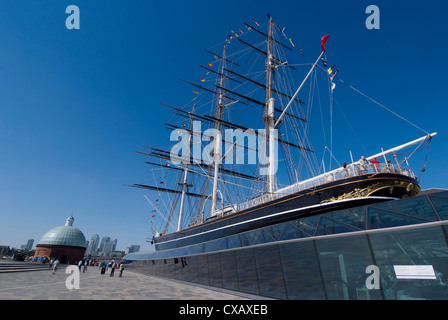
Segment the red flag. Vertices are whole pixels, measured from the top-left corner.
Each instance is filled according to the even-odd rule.
[[[325,35],[327,36],[323,36],[321,39],[321,48],[324,53],[325,54],[326,54],[325,47],[325,45],[329,37],[329,35]]]

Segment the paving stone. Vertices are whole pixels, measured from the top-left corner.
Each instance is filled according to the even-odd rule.
[[[183,282],[149,276],[125,270],[121,278],[116,271],[114,277],[110,277],[108,272],[102,275],[97,267],[89,267],[86,273],[80,273],[80,289],[69,290],[66,286],[66,278],[72,274],[65,273],[66,265],[61,265],[54,276],[51,270],[5,273],[0,273],[0,300],[113,300],[117,299],[124,300],[232,300],[251,299],[252,297],[233,292],[215,289]]]

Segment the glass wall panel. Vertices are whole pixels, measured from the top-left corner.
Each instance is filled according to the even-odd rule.
[[[400,212],[416,216],[433,221],[439,220],[435,214],[429,202],[427,197],[423,196],[424,197],[416,197],[407,199],[400,201],[395,202],[396,206]]]
[[[219,250],[220,240],[214,240],[205,243],[205,251],[203,252],[211,252]]]
[[[201,245],[192,245],[187,248],[188,253],[187,254],[191,255],[195,254],[199,254],[203,252],[202,251],[203,246]]]
[[[198,283],[206,285],[210,285],[209,277],[209,273],[208,256],[206,255],[198,255],[198,279]]]
[[[146,272],[150,275],[154,275],[155,271],[155,268],[153,264],[153,261],[144,261],[148,263],[145,265],[145,269],[147,270]]]
[[[303,230],[297,229],[297,227],[290,223],[287,223],[285,228],[280,239],[282,240],[286,240],[299,239],[305,237],[309,237],[310,235],[305,233]]]
[[[167,259],[167,272],[166,276],[172,278],[177,279],[176,277],[177,273],[178,259],[176,258],[172,259]]]
[[[424,220],[420,218],[403,214],[397,212],[393,212],[379,209],[375,207],[368,207],[368,229],[376,229],[392,227],[407,225],[416,224],[427,222],[429,222],[428,220]]]
[[[238,279],[236,259],[234,251],[227,251],[221,253],[222,278],[223,282],[223,288],[234,290],[238,290]]]
[[[170,267],[173,262],[172,259],[166,259],[166,263],[164,265],[164,275],[165,277],[169,277],[173,275],[171,271],[173,269],[171,268]]]
[[[303,233],[302,237],[305,237],[314,235],[320,219],[320,215],[316,216],[314,216],[301,219],[293,221],[290,222],[290,224],[303,231]]]
[[[280,240],[280,238],[286,225],[285,223],[281,223],[281,224],[272,225],[272,226],[265,227],[265,231],[276,241]]]
[[[228,237],[226,237],[219,240],[219,250],[224,250],[229,249],[229,242]]]
[[[448,299],[448,250],[445,238],[441,227],[430,227],[432,228],[417,229],[375,234],[369,235],[376,262],[380,269],[381,283],[386,299]],[[397,279],[394,266],[413,266],[416,265],[432,266],[436,276],[436,280],[432,280],[412,279],[408,280],[402,279]]]
[[[287,296],[287,298],[293,300],[320,300],[325,299],[324,289],[315,252],[313,241],[303,241],[279,245]]]
[[[190,281],[194,283],[199,283],[199,274],[198,259],[197,257],[199,256],[191,256],[187,258],[187,266],[189,266],[190,274]]]
[[[222,287],[223,283],[222,282],[221,259],[221,257],[219,253],[215,253],[217,254],[209,254],[208,257],[209,272],[210,278],[210,285],[213,286],[218,287]]]
[[[163,264],[162,262],[160,269],[161,267],[161,276],[166,277],[170,276],[169,275],[168,263],[168,259],[163,259]]]
[[[316,240],[316,244],[321,268],[327,295],[327,299],[340,299],[347,300],[370,299],[383,299],[380,290],[368,290],[365,285],[367,279],[370,274],[366,274],[366,268],[374,263],[373,262],[366,235],[354,236]]]
[[[255,294],[259,294],[259,290],[257,274],[255,263],[255,259],[253,249],[236,250],[237,268],[239,284],[240,291]]]
[[[325,216],[350,226],[357,230],[364,230],[366,226],[366,207],[357,207],[355,208],[351,208],[338,211],[331,213],[326,213]]]
[[[277,244],[255,248],[255,254],[257,270],[261,295],[271,297],[282,299],[286,299],[286,292],[284,283],[283,274],[280,258],[279,250]]]
[[[184,281],[190,281],[190,267],[188,264],[188,260],[186,257],[182,257],[178,259],[180,259],[181,267],[181,274],[180,279]]]
[[[240,240],[241,246],[241,247],[250,246],[251,244],[250,239],[249,237],[250,233],[242,233],[238,235]]]
[[[438,214],[442,220],[448,220],[448,199],[446,198],[439,197],[435,196],[430,196],[431,201],[433,204]]]
[[[402,200],[398,201],[391,201],[370,205],[375,208],[407,214],[422,218],[426,220],[433,221],[438,220],[438,219],[433,210],[426,196],[421,196]]]
[[[258,230],[251,231],[250,234],[251,243],[252,245],[259,244],[267,243],[275,241],[274,240],[274,238],[267,232],[263,229],[256,229]]]
[[[152,275],[156,275],[157,271],[157,265],[155,260],[150,260],[150,266],[149,264],[150,274]]]
[[[448,191],[443,191],[439,192],[433,194],[439,197],[443,197],[448,198]]]
[[[242,246],[241,240],[239,235],[236,235],[228,237],[228,244],[229,248],[238,248]]]
[[[356,231],[360,231],[359,230],[352,226],[343,223],[337,220],[329,218],[324,215],[321,218],[315,235],[325,235],[339,233],[344,233]]]

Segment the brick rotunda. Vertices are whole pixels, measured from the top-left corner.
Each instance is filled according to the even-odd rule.
[[[71,215],[66,221],[65,225],[54,228],[45,233],[36,246],[34,257],[45,257],[49,259],[57,259],[62,263],[73,263],[82,259],[86,250],[86,239],[83,233],[77,228],[73,226],[74,219]]]

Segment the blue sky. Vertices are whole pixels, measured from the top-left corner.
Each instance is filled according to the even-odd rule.
[[[327,56],[340,70],[340,78],[429,132],[440,133],[432,142],[426,171],[421,184],[423,188],[448,188],[448,175],[444,165],[448,161],[446,119],[448,114],[445,94],[448,82],[445,57],[448,47],[446,36],[448,30],[445,19],[448,3],[440,1],[308,1],[255,1],[251,0],[227,1],[106,1],[25,0],[0,2],[0,245],[21,246],[31,237],[37,242],[47,230],[63,224],[69,215],[75,215],[75,225],[83,231],[88,240],[94,233],[118,239],[118,250],[137,243],[145,250],[151,247],[144,241],[150,234],[151,209],[139,190],[123,186],[144,181],[149,169],[143,158],[134,152],[144,145],[155,145],[162,140],[169,141],[169,133],[163,126],[171,116],[170,111],[158,104],[182,105],[191,98],[191,88],[180,82],[179,78],[195,81],[204,73],[197,65],[207,63],[210,57],[204,50],[221,45],[233,29],[241,28],[253,19],[264,23],[268,12],[287,32],[297,46],[303,48],[308,63],[320,54],[320,38],[328,33]],[[350,106],[362,133],[382,142],[381,147],[388,148],[421,137],[422,132],[381,110],[374,119],[370,116],[378,107],[355,93]],[[365,27],[366,7],[373,4],[380,8],[380,30],[369,30]],[[73,3],[80,8],[80,30],[67,30],[65,8]],[[366,146],[372,154],[380,151]],[[345,142],[347,136],[334,137]]]

